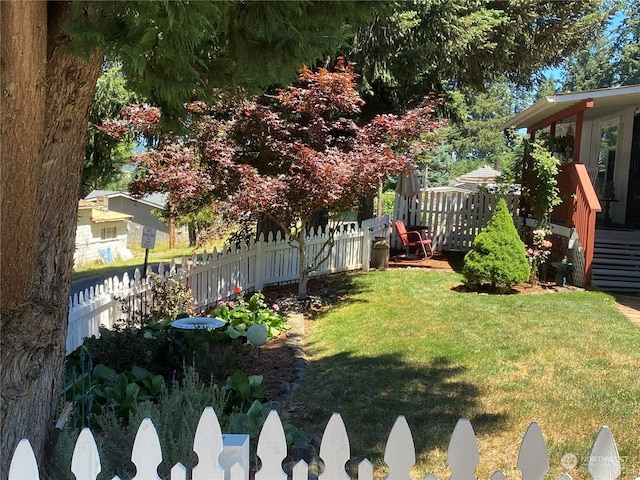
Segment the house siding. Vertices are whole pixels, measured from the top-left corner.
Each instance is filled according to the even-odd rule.
[[[78,213],[78,222],[76,231],[76,235],[74,259],[74,265],[78,266],[103,260],[101,254],[105,255],[109,250],[113,259],[122,258],[130,258],[131,253],[127,246],[127,221],[123,220],[111,222],[95,223],[91,222],[91,209],[80,209]],[[102,228],[107,228],[110,227],[116,227],[116,238],[101,240],[101,234]]]
[[[156,229],[156,245],[169,242],[169,230],[168,226],[160,221],[152,212],[156,209],[148,204],[123,196],[113,196],[108,198],[108,206],[109,210],[125,213],[133,216],[133,220],[129,224],[128,239],[129,245],[140,246],[142,237],[142,233],[143,227],[150,227]],[[188,243],[188,233],[186,228],[176,228],[177,243]]]

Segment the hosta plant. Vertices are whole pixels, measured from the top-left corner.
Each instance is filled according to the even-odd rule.
[[[244,292],[238,287],[234,290],[237,296],[234,301],[220,302],[210,313],[211,317],[219,318],[227,322],[226,333],[232,338],[246,337],[250,327],[255,324],[259,324],[264,325],[267,330],[269,339],[279,336],[282,330],[289,329],[290,327],[282,316],[278,314],[279,308],[276,303],[270,307],[266,303],[264,294],[260,292],[254,293],[247,302],[244,297]]]

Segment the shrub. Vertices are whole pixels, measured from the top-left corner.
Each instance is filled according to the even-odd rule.
[[[244,299],[244,292],[237,286],[234,292],[237,296],[236,300],[229,302],[220,302],[210,313],[208,316],[223,319],[227,324],[225,331],[231,338],[236,339],[240,337],[247,337],[247,333],[250,327],[255,324],[261,324],[266,328],[269,339],[276,337],[280,334],[282,330],[291,328],[284,317],[276,313],[280,308],[275,304],[270,307],[266,304],[265,297],[261,292],[254,293],[248,301]]]
[[[500,199],[492,217],[483,231],[478,234],[473,244],[473,249],[467,253],[464,260],[463,275],[467,283],[479,285],[485,283],[489,283],[494,287],[503,286],[508,288],[512,285],[528,281],[530,269],[525,250],[525,246],[518,234],[504,199]]]

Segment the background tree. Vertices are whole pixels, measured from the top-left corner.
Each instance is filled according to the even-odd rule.
[[[214,86],[236,84],[255,89],[288,81],[302,62],[310,63],[343,45],[350,33],[347,18],[357,19],[367,12],[367,6],[351,2],[88,2],[0,1],[1,26],[2,150],[1,180],[2,224],[12,226],[0,232],[2,246],[0,280],[2,286],[0,356],[0,423],[2,427],[0,476],[6,477],[12,452],[20,439],[28,436],[39,459],[54,415],[61,384],[66,341],[70,282],[72,273],[77,203],[84,159],[88,117],[103,59],[120,60],[129,87],[137,94],[177,111],[196,92],[205,98]]]
[[[489,165],[498,170],[511,168],[515,160],[504,135],[499,126],[513,115],[515,100],[513,89],[505,80],[488,86],[482,93],[466,89],[458,92],[453,96],[452,106],[455,110],[457,121],[455,125],[450,131],[449,140],[453,147],[458,162],[472,162],[473,166]]]
[[[611,40],[608,36],[598,36],[590,42],[586,48],[578,52],[569,58],[565,65],[565,69],[563,87],[563,91],[578,91],[609,87],[615,84],[616,78],[612,62],[613,54]]]
[[[576,91],[610,87],[617,85],[628,85],[640,83],[640,6],[635,2],[617,2],[621,7],[617,14],[608,18],[608,29],[602,34],[591,38],[583,47],[568,58],[564,64],[564,81],[562,87],[563,91]]]
[[[133,154],[134,144],[131,139],[114,137],[106,134],[96,127],[101,125],[103,119],[116,117],[122,108],[135,101],[134,94],[126,89],[126,83],[119,64],[108,65],[98,79],[93,102],[89,116],[86,150],[86,156],[82,172],[82,184],[79,197],[83,198],[94,189],[103,189],[121,175],[122,167],[129,164],[129,157]]]
[[[628,1],[622,11],[623,18],[621,22],[614,32],[614,42],[613,47],[614,51],[620,54],[616,56],[615,69],[618,76],[618,80],[621,85],[625,85],[640,84],[640,5],[636,2]]]
[[[491,1],[482,2],[438,0],[427,2],[378,3],[374,22],[362,24],[354,38],[353,49],[347,57],[357,63],[363,79],[364,98],[367,102],[364,114],[371,117],[378,113],[410,107],[422,98],[424,92],[466,87],[482,89],[484,85],[506,77],[511,83],[531,85],[532,75],[544,67],[560,65],[564,58],[585,44],[603,30],[609,9],[603,0],[574,1],[561,2],[528,0],[523,2]]]

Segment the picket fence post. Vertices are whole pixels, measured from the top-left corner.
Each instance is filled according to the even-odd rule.
[[[217,417],[211,407],[206,407],[201,416],[194,436],[193,451],[197,454],[198,462],[191,470],[191,480],[249,480],[249,436],[231,445],[224,442]],[[258,438],[256,453],[262,465],[255,475],[255,480],[287,480],[287,475],[282,468],[282,463],[287,456],[286,440],[281,420],[274,409],[269,413]],[[322,438],[319,455],[324,467],[318,478],[322,480],[350,480],[344,466],[350,459],[349,438],[340,414],[334,413],[327,424]],[[451,470],[450,480],[473,480],[480,461],[478,443],[469,419],[460,419],[455,426],[448,448],[447,461]],[[398,416],[387,439],[384,456],[389,472],[385,480],[411,480],[410,471],[416,460],[414,443],[407,421],[403,416]],[[130,457],[137,468],[134,480],[150,480],[159,478],[157,469],[162,460],[160,444],[157,433],[150,419],[141,421]],[[537,423],[531,422],[520,444],[517,463],[523,480],[542,480],[549,469],[549,459],[545,441]],[[616,444],[608,427],[603,426],[594,439],[586,467],[593,480],[615,480],[621,475],[620,460]],[[97,446],[90,429],[84,428],[77,440],[71,463],[71,473],[84,480],[95,480],[101,470]],[[38,466],[29,441],[25,439],[20,441],[14,453],[10,466],[8,480],[39,480]],[[290,474],[293,480],[307,480],[309,467],[305,461],[301,460],[294,465]],[[358,480],[373,480],[373,466],[369,460],[365,459],[358,464]],[[178,463],[171,468],[171,480],[186,480],[188,472],[183,464]],[[503,472],[497,471],[491,475],[490,480],[506,480]],[[566,472],[557,480],[571,480],[570,474]],[[438,480],[433,474],[429,474],[424,480]],[[564,466],[571,470],[571,465]]]
[[[22,439],[17,446],[11,461],[9,471],[8,480],[39,480],[39,475],[37,461],[30,443],[28,439]]]

